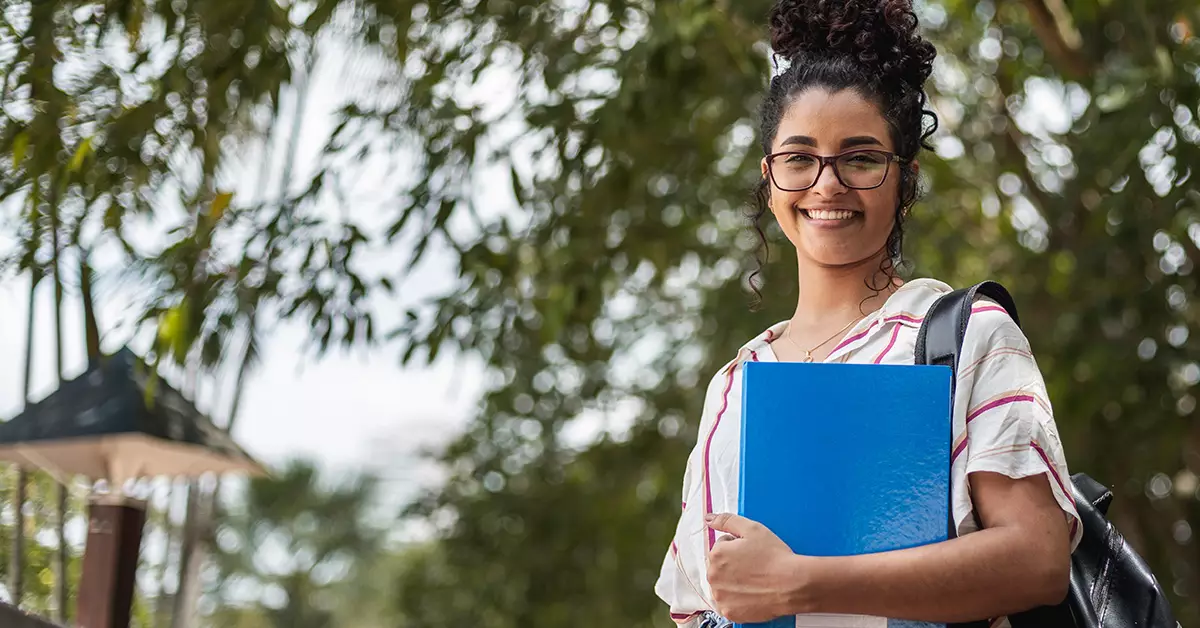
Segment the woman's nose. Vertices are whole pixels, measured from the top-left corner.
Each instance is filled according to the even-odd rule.
[[[834,168],[833,163],[827,163],[821,170],[816,181],[811,189],[811,191],[825,197],[832,197],[844,193],[847,189],[838,178]]]

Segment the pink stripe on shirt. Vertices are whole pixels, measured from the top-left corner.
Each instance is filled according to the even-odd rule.
[[[1035,402],[1036,398],[1032,395],[1024,394],[1018,394],[999,398],[986,403],[972,411],[967,416],[966,421],[969,422],[985,412],[994,408],[1018,402]]]
[[[711,481],[709,472],[712,441],[721,420],[729,405],[729,394],[732,388],[733,381],[736,368],[729,370],[726,386],[723,395],[723,404],[714,421],[713,426],[707,438],[705,446],[703,475],[705,491],[705,515],[713,512]],[[707,532],[710,550],[715,544],[716,532],[713,528],[707,528]],[[751,350],[752,361],[758,361],[757,354]]]
[[[877,325],[893,322],[906,322],[919,325],[923,322],[924,317],[918,317],[908,314],[897,314],[883,319],[878,319],[871,324],[867,329],[846,338],[831,351],[831,354],[836,352],[845,346],[862,338],[869,334]],[[1003,308],[995,305],[985,303],[974,305],[972,309],[972,314],[992,311],[1007,312]]]
[[[882,323],[902,321],[918,324],[924,319],[904,314],[900,314],[875,321],[863,331],[846,338],[831,351],[831,355],[844,347],[868,335],[877,326]]]
[[[953,451],[951,459],[951,463],[953,463],[961,453],[965,450],[967,446],[969,441],[968,437],[964,436],[962,443]]]
[[[880,364],[884,358],[891,350],[895,344],[901,327],[898,324],[894,329],[889,343],[875,359],[873,363],[876,364]]]
[[[1054,479],[1057,483],[1059,487],[1073,506],[1075,503],[1071,492],[1066,486],[1044,450],[1037,442],[1031,440],[1030,445],[1040,456]]]
[[[711,483],[709,469],[711,445],[718,426],[728,407],[729,395],[733,384],[736,368],[731,368],[728,373],[726,385],[723,395],[723,403],[715,418],[705,443],[704,455],[703,482],[705,490],[705,515],[711,513],[713,509]],[[710,550],[715,544],[715,530],[707,528]]]

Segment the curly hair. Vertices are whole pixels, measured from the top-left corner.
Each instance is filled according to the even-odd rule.
[[[800,94],[812,88],[824,88],[835,92],[851,88],[876,104],[889,127],[891,138],[901,161],[899,198],[892,230],[886,242],[887,255],[881,264],[880,274],[888,285],[901,258],[906,213],[918,198],[918,177],[914,159],[921,149],[933,150],[927,139],[938,129],[937,115],[926,108],[927,98],[923,85],[931,74],[936,49],[919,34],[917,18],[910,0],[779,0],[773,7],[768,22],[771,44],[776,56],[788,60],[788,68],[771,80],[760,107],[760,140],[764,154],[770,153],[780,122],[789,104]],[[767,210],[769,184],[765,177],[754,188],[751,224],[760,244],[755,255],[756,267],[748,279],[755,296],[753,309],[762,304],[762,277],[769,246],[759,222]],[[878,293],[881,289],[872,277],[867,286]]]

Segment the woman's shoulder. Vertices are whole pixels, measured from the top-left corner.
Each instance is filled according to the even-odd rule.
[[[951,286],[939,280],[930,278],[917,278],[906,281],[886,300],[879,312],[883,318],[903,316],[913,319],[907,322],[920,322],[933,304],[937,299],[953,290]]]
[[[966,341],[991,338],[998,333],[1009,333],[1023,336],[1019,327],[1002,305],[985,295],[977,295],[973,303],[967,331]],[[938,299],[954,290],[950,285],[940,280],[929,278],[921,278],[908,281],[894,294],[889,305],[915,313],[923,320],[929,310]]]

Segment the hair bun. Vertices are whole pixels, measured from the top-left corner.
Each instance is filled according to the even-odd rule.
[[[936,55],[934,47],[919,34],[911,0],[778,0],[771,11],[769,22],[771,45],[776,53],[795,63],[809,56],[822,57],[848,55],[886,77],[897,78],[919,89],[932,72],[932,62]]]

